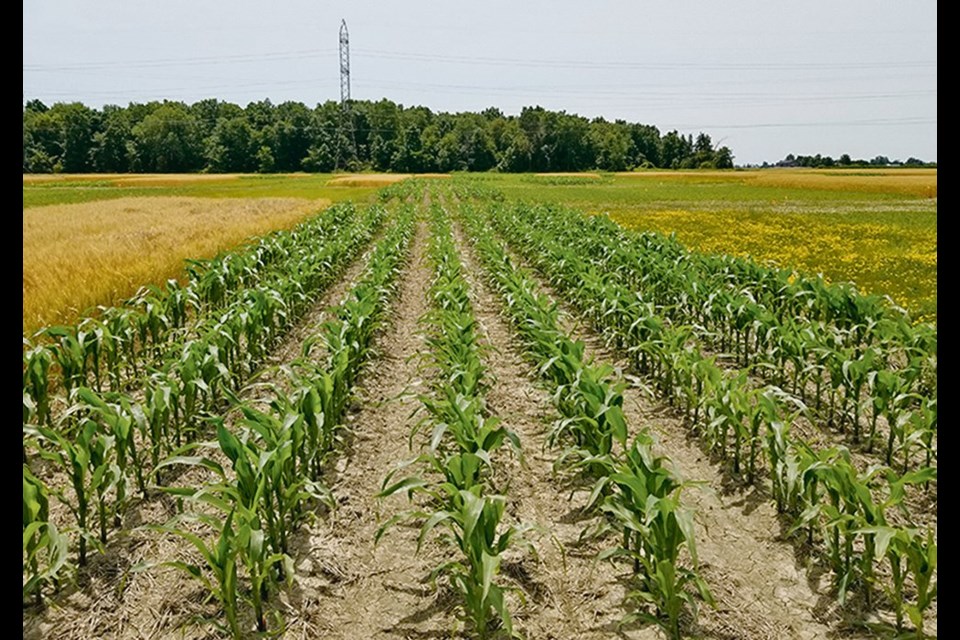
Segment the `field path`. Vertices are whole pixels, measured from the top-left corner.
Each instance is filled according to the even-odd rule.
[[[420,404],[415,394],[424,390],[417,355],[425,348],[418,321],[428,307],[425,295],[431,275],[425,261],[427,230],[420,222],[412,242],[411,259],[401,276],[398,295],[391,306],[392,321],[375,345],[379,354],[363,377],[355,405],[360,408],[349,419],[350,436],[337,462],[336,480],[331,487],[339,507],[310,527],[305,527],[297,538],[294,552],[297,574],[286,638],[410,638],[447,636],[457,623],[449,614],[450,606],[422,580],[441,559],[432,545],[426,544],[420,555],[416,554],[417,527],[397,526],[375,548],[374,536],[380,522],[409,507],[405,495],[398,494],[380,504],[374,497],[387,473],[399,462],[414,457],[407,447],[410,431],[418,417],[411,415]]]
[[[521,523],[540,527],[542,532],[531,531],[527,537],[536,547],[538,559],[526,558],[521,562],[505,563],[504,572],[515,580],[525,592],[526,604],[515,609],[518,627],[530,638],[617,638],[616,624],[623,614],[624,578],[627,572],[608,563],[593,560],[599,548],[578,548],[577,542],[581,532],[592,519],[580,513],[589,496],[584,492],[571,493],[552,472],[552,464],[556,454],[544,450],[548,425],[557,415],[546,389],[535,381],[536,372],[524,358],[518,336],[503,316],[500,298],[481,280],[479,263],[461,228],[456,224],[454,234],[482,336],[481,342],[488,350],[485,360],[493,382],[486,394],[489,409],[516,433],[521,443],[524,459],[522,463],[514,456],[506,463],[508,511]],[[658,637],[653,629],[624,631],[623,637],[638,638]]]

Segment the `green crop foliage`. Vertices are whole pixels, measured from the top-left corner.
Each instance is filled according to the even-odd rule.
[[[871,377],[881,370],[903,376],[906,401],[885,418],[893,433],[887,450],[895,440],[902,450],[906,439],[897,424],[927,399],[935,398],[936,330],[929,325],[911,325],[900,311],[884,305],[879,297],[859,295],[850,285],[827,285],[821,280],[798,277],[795,273],[757,265],[746,260],[688,252],[676,242],[650,234],[631,234],[602,218],[586,218],[577,212],[552,207],[491,206],[491,219],[518,247],[611,341],[635,352],[641,372],[652,375],[670,402],[682,389],[671,389],[676,374],[687,375],[670,362],[681,347],[688,349],[692,340],[735,359],[736,363],[814,404],[828,426],[850,433],[855,444],[861,440],[863,407],[870,405]],[[926,456],[925,444],[933,435],[918,435],[911,445]],[[811,383],[816,387],[815,399],[806,397]],[[866,446],[872,446],[875,435],[873,427]]]
[[[625,383],[618,369],[587,358],[585,344],[570,338],[554,300],[540,289],[539,277],[628,360],[629,369],[677,414],[732,476],[748,483],[770,483],[777,508],[832,573],[836,598],[864,597],[867,611],[889,606],[899,634],[925,637],[924,621],[937,597],[937,530],[918,524],[906,497],[937,488],[937,329],[855,287],[740,258],[690,251],[673,237],[625,230],[609,219],[557,205],[516,203],[494,186],[500,179],[455,180],[428,210],[431,269],[423,361],[430,380],[409,443],[424,442],[413,459],[386,473],[379,496],[406,493],[415,505],[380,524],[375,542],[401,522],[417,522],[420,545],[437,538],[450,554],[429,574],[460,594],[458,613],[476,637],[518,636],[507,596],[524,597],[499,570],[507,550],[532,552],[523,525],[508,521],[501,466],[504,455],[522,455],[520,439],[488,408],[484,395],[492,382],[452,224],[465,228],[486,277],[552,398],[557,417],[547,436],[556,469],[593,488],[588,509],[596,518],[583,535],[602,536],[607,548],[600,558],[631,566],[622,622],[646,621],[678,639],[702,602],[714,602],[698,571],[693,515],[682,499],[687,486],[666,457],[654,455],[649,434],[624,418]],[[195,559],[167,563],[199,581],[223,610],[221,630],[233,637],[277,634],[283,623],[274,596],[292,576],[291,537],[321,504],[336,507],[322,472],[337,451],[355,385],[372,356],[407,257],[427,185],[408,179],[380,192],[381,206],[336,205],[319,217],[214,259],[189,263],[186,279],[145,288],[123,305],[95,310],[72,326],[47,327],[23,342],[23,599],[39,605],[87,563],[89,548],[104,549],[124,523],[132,497],[158,489],[178,498],[179,516],[154,529],[185,540]],[[270,352],[383,226],[357,282],[295,359],[276,367],[282,378],[271,385],[255,382]],[[792,428],[801,416],[876,462],[860,466],[845,445],[816,450]],[[579,194],[583,180],[555,177],[517,181],[508,191],[553,187]],[[199,466],[213,479],[198,486],[179,486],[174,467]],[[72,522],[50,521],[50,498],[67,506]],[[593,189],[617,189],[621,178],[604,176]],[[49,472],[68,480],[65,487],[45,486]],[[255,383],[258,401],[245,399]]]
[[[701,172],[640,172],[600,176],[591,180],[507,175],[484,177],[482,186],[505,197],[526,202],[565,205],[590,214],[604,213],[626,228],[676,236],[687,246],[702,252],[749,256],[762,263],[773,261],[782,266],[811,274],[823,273],[832,281],[852,280],[872,293],[891,295],[898,304],[927,320],[936,320],[937,283],[936,279],[937,209],[935,173],[928,174],[932,192],[898,190],[894,185],[901,180],[920,179],[876,171],[855,176],[843,171],[771,171]],[[454,182],[482,184],[475,176],[455,176]],[[807,240],[811,238],[822,239],[813,247]]]
[[[622,457],[607,457],[602,461],[608,472],[598,480],[593,491],[593,500],[604,494],[600,509],[609,516],[613,527],[618,527],[622,534],[622,545],[604,553],[602,557],[625,556],[633,561],[638,580],[627,596],[637,610],[623,621],[641,619],[659,624],[671,638],[681,638],[680,616],[686,606],[696,612],[697,604],[693,592],[710,605],[715,605],[709,589],[698,573],[682,565],[681,552],[686,548],[695,566],[697,559],[692,511],[681,505],[680,496],[684,484],[668,466],[669,459],[653,454],[651,437],[642,433],[636,437]]]
[[[288,535],[305,515],[304,500],[329,500],[329,495],[314,478],[298,474],[298,462],[319,471],[321,458],[332,449],[332,438],[326,438],[322,451],[293,450],[309,440],[307,422],[319,416],[298,417],[292,398],[278,394],[271,415],[238,404],[236,392],[289,325],[309,308],[309,304],[330,284],[370,238],[386,216],[386,209],[376,205],[363,211],[346,204],[289,232],[274,234],[238,254],[227,254],[209,263],[220,279],[203,280],[207,271],[196,263],[191,282],[144,289],[126,308],[104,309],[99,317],[83,319],[76,327],[55,327],[40,333],[40,345],[24,340],[24,462],[30,449],[59,466],[71,481],[70,496],[60,489],[50,492],[68,506],[76,522],[80,567],[86,565],[88,544],[100,548],[107,542],[109,526],[120,527],[133,481],[143,495],[151,478],[161,484],[168,468],[178,464],[199,464],[214,472],[217,467],[204,458],[191,455],[205,426],[231,403],[245,413],[243,447],[229,447],[230,437],[224,436],[219,444],[237,454],[229,479],[221,468],[219,484],[197,488],[161,487],[180,496],[216,503],[226,514],[236,507],[235,526],[216,521],[217,534],[241,546],[235,557],[251,580],[262,581],[264,594],[272,582],[282,578]],[[25,527],[25,554],[34,558],[24,565],[25,580],[38,598],[45,580],[61,570],[45,574],[41,556],[66,545],[66,538],[37,514]],[[379,255],[385,256],[366,287],[384,299],[410,234],[409,222],[390,235]],[[230,602],[228,555],[219,554],[221,579],[207,580]],[[61,415],[51,415],[51,394],[59,389],[67,395],[69,409]],[[369,315],[347,317],[366,333],[372,324]],[[260,628],[265,626],[259,595],[251,595]],[[244,490],[263,482],[257,505]],[[360,364],[355,362],[341,378],[352,384]],[[318,390],[325,386],[319,375],[309,378],[309,386]],[[340,420],[342,414],[327,414],[328,430]],[[359,334],[351,329],[347,342],[354,345]],[[243,450],[257,459],[244,463]],[[25,515],[31,509],[25,492]],[[211,281],[224,285],[221,291]]]
[[[68,540],[49,519],[49,504],[48,491],[44,484],[33,475],[25,463],[23,469],[23,563],[26,576],[23,586],[23,599],[33,597],[37,605],[43,604],[43,587],[48,583],[59,584],[67,567],[68,555]]]
[[[230,512],[224,521],[212,516],[196,515],[189,519],[204,523],[218,535],[215,545],[209,545],[199,536],[185,529],[177,527],[176,521],[155,529],[161,532],[167,532],[182,538],[195,548],[204,560],[204,566],[178,561],[168,561],[161,564],[178,569],[202,584],[206,590],[223,608],[228,625],[226,629],[234,639],[243,637],[239,624],[238,613],[241,596],[238,590],[238,557],[240,553],[240,544],[237,533],[233,525],[234,513]]]
[[[200,520],[218,533],[220,539],[215,549],[174,521],[162,528],[188,540],[205,559],[205,567],[178,562],[168,563],[197,578],[222,605],[231,636],[242,637],[238,619],[241,603],[251,604],[258,632],[267,632],[265,597],[293,572],[288,550],[290,536],[308,515],[306,504],[314,500],[334,506],[331,494],[318,479],[324,458],[333,451],[335,431],[343,417],[355,379],[370,352],[370,342],[383,317],[393,282],[400,270],[412,232],[412,216],[408,210],[389,230],[374,250],[362,278],[335,311],[335,319],[322,328],[328,351],[327,369],[308,361],[309,352],[322,336],[306,341],[303,356],[284,368],[293,388],[288,394],[278,384],[267,387],[274,394],[267,411],[258,410],[227,387],[222,389],[232,408],[243,416],[236,424],[236,435],[217,417],[217,443],[187,443],[155,467],[154,473],[179,465],[200,466],[214,474],[218,481],[198,487],[162,487],[165,492],[216,507],[226,519],[197,514],[182,516]],[[229,471],[210,457],[191,454],[200,449],[218,447],[231,463]],[[238,575],[246,576],[250,584],[247,590],[238,589]]]
[[[900,499],[888,504],[886,482],[927,487],[935,480],[936,385],[929,380],[936,370],[936,328],[913,323],[875,296],[861,296],[851,286],[833,285],[738,259],[690,253],[675,241],[650,234],[629,234],[601,217],[590,218],[564,208],[494,203],[481,196],[475,214],[480,236],[484,224],[492,226],[613,344],[630,352],[635,371],[650,378],[660,396],[683,411],[692,430],[723,458],[731,461],[731,471],[753,483],[769,472],[778,509],[795,516],[795,530],[806,530],[809,540],[821,542],[823,557],[833,569],[838,598],[844,600],[849,589],[858,588],[869,598],[879,560],[863,530],[882,520],[877,514],[894,503],[904,512]],[[861,472],[850,464],[845,449],[816,451],[790,434],[789,426],[801,413],[872,448],[881,422],[886,430],[886,463],[900,457],[900,474],[879,465]],[[510,261],[502,254],[487,261],[495,266]],[[762,377],[772,385],[758,389],[753,377]],[[927,609],[926,595],[911,606]],[[894,529],[912,530],[908,512],[905,524]]]
[[[421,542],[429,532],[439,526],[452,537],[466,561],[452,561],[434,569],[430,577],[446,576],[462,595],[467,619],[480,638],[490,637],[492,621],[509,636],[513,634],[512,620],[504,598],[505,590],[494,581],[499,570],[502,553],[518,542],[519,529],[512,527],[498,533],[505,508],[505,499],[501,496],[480,496],[471,491],[461,489],[452,500],[453,509],[432,514],[423,526],[420,536]]]
[[[70,481],[73,495],[69,496],[59,489],[53,490],[54,495],[70,510],[76,522],[79,539],[78,548],[78,566],[86,566],[88,541],[98,547],[106,543],[109,511],[108,495],[120,480],[119,468],[116,463],[115,437],[100,430],[96,422],[89,419],[81,419],[77,428],[68,435],[64,429],[57,428],[39,427],[32,433],[40,457],[54,463],[66,474]],[[123,505],[115,505],[113,511],[119,511]],[[99,535],[92,532],[96,525]]]
[[[181,358],[184,345],[199,339],[195,348],[205,353],[211,350],[235,376],[251,371],[282,330],[303,313],[311,301],[330,285],[380,225],[386,212],[379,206],[360,211],[352,205],[344,203],[288,231],[271,234],[250,247],[206,261],[192,262],[186,285],[171,280],[163,287],[147,286],[122,307],[102,308],[72,327],[50,327],[38,333],[39,344],[24,343],[24,390],[34,396],[43,417],[46,405],[41,396],[60,385],[65,393],[77,386],[91,386],[100,391],[104,374],[116,392],[142,384],[141,376],[147,368],[166,369],[177,366],[174,361]]]

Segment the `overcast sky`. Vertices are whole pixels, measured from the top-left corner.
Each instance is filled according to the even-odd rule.
[[[352,98],[388,98],[404,105],[424,105],[436,111],[477,111],[492,105],[511,115],[528,105],[656,125],[661,131],[704,132],[733,149],[737,164],[779,160],[789,153],[937,159],[937,6],[935,1],[807,0],[802,2],[740,1],[563,1],[405,2],[266,0],[91,0],[23,0],[23,95],[26,100],[81,101],[92,107],[168,98],[191,103],[210,96],[244,105],[253,100],[320,102],[339,99],[338,28],[343,17],[350,30]]]

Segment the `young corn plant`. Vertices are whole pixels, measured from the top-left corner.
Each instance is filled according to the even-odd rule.
[[[86,374],[86,353],[83,345],[78,339],[76,330],[69,327],[55,326],[44,329],[41,333],[44,337],[54,340],[50,347],[52,359],[59,367],[61,378],[61,383],[68,397],[72,388],[85,384]]]
[[[290,384],[291,391],[283,397],[290,406],[285,410],[297,414],[303,419],[303,440],[296,450],[302,475],[314,481],[319,480],[325,459],[333,450],[340,426],[343,421],[343,411],[349,399],[349,388],[334,374],[341,369],[330,371],[309,359],[309,354],[314,340],[305,344],[303,354],[288,367],[284,369]]]
[[[162,563],[180,569],[199,580],[223,607],[231,635],[242,638],[238,624],[238,605],[244,599],[238,588],[238,568],[243,568],[251,583],[247,599],[252,603],[258,632],[268,631],[264,611],[264,596],[285,577],[290,575],[291,563],[288,556],[281,550],[289,520],[280,516],[274,499],[276,487],[272,485],[284,450],[261,448],[248,431],[241,440],[220,423],[217,429],[219,447],[232,463],[233,478],[213,459],[202,457],[174,456],[164,461],[161,466],[184,464],[201,466],[213,472],[220,478],[219,482],[196,488],[164,487],[164,491],[193,501],[212,505],[225,515],[225,519],[207,514],[186,514],[159,529],[179,536],[191,543],[203,556],[208,571],[213,574],[213,581],[197,566],[177,561]],[[214,529],[219,536],[216,548],[210,548],[198,535],[178,525],[181,519],[198,521]],[[289,491],[280,491],[283,498],[298,497],[299,486]]]
[[[715,605],[709,589],[696,570],[697,560],[692,512],[681,505],[680,496],[684,483],[667,467],[668,459],[652,453],[652,440],[647,434],[640,434],[622,458],[608,460],[609,474],[598,481],[593,492],[594,498],[604,493],[603,486],[612,487],[600,504],[601,509],[622,533],[622,545],[604,553],[601,557],[624,556],[632,560],[637,577],[636,586],[627,596],[638,610],[623,621],[644,620],[660,625],[671,638],[681,638],[680,616],[688,606],[696,613],[697,604],[696,595],[711,606]],[[680,553],[686,548],[692,567],[684,563]]]
[[[583,363],[583,344],[573,342],[557,329],[555,306],[533,293],[534,287],[521,271],[514,269],[502,250],[482,227],[466,217],[487,272],[503,294],[512,318],[528,342],[532,354],[540,363],[540,374],[556,388],[554,399],[563,417],[553,437],[570,437],[579,451],[572,466],[597,479],[589,504],[599,503],[623,535],[623,545],[607,555],[626,555],[632,559],[638,576],[636,589],[627,596],[637,604],[638,611],[626,620],[645,619],[661,625],[672,637],[680,638],[680,615],[686,606],[696,607],[694,590],[704,601],[713,602],[709,589],[694,568],[681,565],[680,550],[687,549],[696,567],[692,513],[680,504],[680,482],[666,466],[667,459],[652,455],[650,437],[641,433],[627,450],[627,430],[622,410],[624,384],[612,378],[613,370],[602,365],[596,367]],[[615,442],[625,452],[621,455],[614,446]]]
[[[431,450],[436,450],[441,447],[443,436],[448,435],[452,438],[454,450],[474,454],[483,460],[488,467],[493,466],[489,455],[500,448],[505,442],[509,442],[515,450],[519,450],[520,445],[516,435],[505,427],[498,418],[484,415],[483,403],[476,397],[468,398],[453,388],[445,385],[438,393],[438,397],[424,396],[420,398],[434,425],[430,443]]]
[[[264,597],[282,580],[292,575],[292,565],[287,554],[289,536],[305,515],[304,502],[312,499],[329,500],[329,492],[310,478],[309,469],[319,470],[319,463],[307,456],[322,456],[319,420],[334,425],[341,415],[354,379],[369,350],[370,339],[405,250],[411,227],[409,222],[393,229],[378,247],[365,276],[338,309],[334,341],[329,338],[331,373],[322,372],[302,359],[286,370],[297,371],[294,379],[308,386],[308,394],[300,386],[289,396],[275,386],[269,413],[255,409],[225,387],[223,393],[242,414],[240,435],[233,434],[217,419],[218,446],[231,463],[231,473],[209,457],[185,455],[207,444],[187,444],[155,469],[184,464],[201,466],[215,474],[219,481],[199,488],[164,486],[163,491],[217,507],[227,520],[205,515],[202,521],[219,532],[220,540],[215,550],[209,548],[197,536],[172,523],[165,529],[190,541],[205,558],[207,569],[214,579],[195,565],[173,564],[199,579],[222,605],[231,635],[241,635],[238,619],[239,603],[251,602],[258,632],[267,632]],[[238,574],[250,580],[249,592],[237,588]],[[342,391],[337,403],[326,396]],[[317,430],[310,436],[310,421]],[[306,356],[314,341],[305,346]]]
[[[35,347],[24,342],[24,391],[35,399],[41,420],[49,422],[47,393],[59,390],[67,395],[75,387],[89,385],[102,392],[105,367],[112,391],[127,391],[142,384],[141,374],[148,368],[179,378],[182,365],[179,343],[199,342],[200,351],[219,350],[215,355],[234,377],[245,375],[245,368],[275,340],[278,332],[306,308],[306,302],[323,291],[370,238],[385,216],[384,208],[375,205],[359,212],[347,204],[336,206],[294,230],[268,236],[258,245],[202,263],[212,272],[223,271],[223,295],[207,299],[198,283],[205,271],[200,262],[190,268],[190,282],[183,286],[172,280],[163,287],[145,287],[123,307],[99,308],[97,317],[86,317],[73,327],[50,327],[37,334],[46,342]],[[184,370],[184,396],[194,392],[186,384],[199,376]],[[202,400],[204,410],[217,402],[217,388],[209,390],[215,398]],[[60,378],[60,384],[42,383],[52,372]]]
[[[68,538],[60,533],[54,523],[49,521],[49,506],[48,491],[42,482],[31,473],[28,466],[23,464],[23,571],[24,575],[23,592],[23,599],[33,598],[36,605],[40,606],[43,602],[43,589],[49,582],[57,586],[68,570]]]
[[[771,382],[804,396],[811,373],[820,387],[829,363],[831,371],[826,380],[836,403],[826,415],[828,420],[846,430],[852,408],[853,438],[859,438],[857,388],[864,386],[862,370],[876,371],[894,358],[906,357],[910,364],[902,369],[910,380],[932,378],[926,373],[935,369],[935,336],[927,329],[912,329],[896,314],[879,306],[877,297],[861,296],[852,288],[805,281],[792,284],[797,274],[772,270],[735,259],[695,254],[648,234],[627,234],[610,221],[552,207],[518,205],[511,207],[490,207],[490,219],[505,236],[611,340],[629,347],[640,345],[638,368],[658,379],[663,388],[663,363],[657,362],[656,342],[636,340],[631,344],[623,339],[622,328],[629,325],[630,305],[619,287],[650,302],[669,324],[693,326],[696,338],[725,352],[731,345],[743,365],[751,364]],[[857,363],[853,371],[844,371],[843,362]],[[653,351],[653,362],[645,351]],[[929,393],[933,385],[924,383]]]
[[[109,392],[101,395],[86,387],[81,387],[77,392],[77,409],[85,412],[88,418],[97,424],[101,432],[112,434],[116,461],[115,501],[113,510],[114,526],[119,528],[121,515],[128,498],[128,483],[129,471],[132,470],[136,485],[142,496],[146,496],[146,478],[149,474],[144,472],[146,463],[137,446],[137,435],[146,433],[146,418],[141,407],[123,394]]]
[[[487,493],[494,469],[494,454],[506,441],[519,451],[519,439],[486,411],[483,395],[485,369],[482,362],[467,287],[452,239],[450,224],[442,209],[436,205],[430,212],[433,235],[429,254],[436,273],[429,294],[434,306],[421,320],[429,325],[430,362],[436,373],[433,393],[419,396],[428,414],[413,430],[410,442],[425,423],[433,426],[428,450],[412,461],[441,476],[442,482],[433,482],[428,474],[412,475],[392,483],[397,469],[386,476],[380,498],[405,490],[411,500],[414,494],[424,496],[435,510],[431,513],[417,509],[394,516],[377,530],[376,541],[398,522],[414,519],[424,519],[417,550],[430,532],[436,530],[460,552],[456,559],[439,565],[429,575],[432,582],[443,576],[460,595],[463,614],[469,628],[480,638],[513,634],[512,620],[504,596],[506,589],[496,582],[502,553],[519,542],[519,528],[501,526],[506,498]]]
[[[914,626],[915,637],[919,640],[927,637],[924,631],[924,613],[937,595],[937,583],[934,579],[937,566],[937,545],[932,531],[927,531],[925,536],[919,529],[876,525],[860,529],[872,541],[877,559],[888,561],[891,577],[889,581],[880,583],[896,614],[896,628],[899,633],[904,631],[905,615]],[[907,582],[910,577],[915,585],[916,594],[913,603],[907,599]]]
[[[99,548],[106,543],[109,514],[122,511],[122,505],[115,505],[111,509],[107,501],[110,493],[120,480],[120,472],[116,460],[116,440],[114,436],[101,430],[96,421],[82,418],[74,432],[37,426],[35,433],[39,456],[56,464],[69,478],[74,494],[70,498],[60,488],[51,491],[71,511],[77,524],[78,543],[78,566],[86,566],[88,542]],[[99,535],[95,534],[92,526],[97,526]]]
[[[267,541],[275,553],[289,554],[288,539],[304,517],[304,504],[311,499],[331,504],[332,499],[327,488],[298,472],[296,452],[302,448],[304,441],[304,419],[292,410],[292,405],[279,389],[273,389],[276,397],[272,402],[270,414],[259,411],[242,402],[235,403],[244,415],[242,425],[258,436],[256,445],[252,446],[249,439],[244,449],[239,440],[221,437],[221,447],[234,464],[234,470],[243,469],[245,473],[253,469],[253,455],[258,457],[257,464],[262,464],[262,472],[266,477],[266,484],[261,496],[260,512],[266,526]],[[241,454],[246,454],[249,459],[246,465],[240,462]],[[263,464],[263,458],[268,455],[270,460]],[[242,481],[239,471],[236,476]]]
[[[434,570],[433,576],[445,575],[463,596],[466,615],[472,627],[482,639],[501,628],[508,636],[513,634],[512,620],[504,598],[505,590],[494,581],[499,570],[502,554],[511,546],[521,541],[518,528],[510,527],[498,533],[505,507],[505,499],[501,496],[479,496],[470,491],[461,491],[454,503],[454,510],[433,515],[425,524],[421,532],[420,540],[437,525],[442,526],[457,544],[466,560],[448,563]]]
[[[823,420],[858,439],[860,398],[865,389],[873,404],[868,450],[874,445],[878,415],[888,423],[886,458],[902,457],[905,472],[920,449],[928,460],[935,459],[936,391],[930,372],[936,370],[935,329],[913,327],[894,311],[884,309],[877,298],[860,296],[851,285],[830,285],[783,270],[771,270],[735,258],[704,255],[686,251],[675,241],[650,234],[630,235],[609,220],[549,206],[487,204],[481,216],[612,342],[631,351],[637,370],[651,377],[666,400],[685,397],[687,406],[694,405],[694,428],[700,432],[699,405],[709,414],[702,427],[708,440],[725,452],[733,433],[735,446],[749,445],[747,477],[753,480],[763,438],[779,510],[793,514],[813,542],[815,532],[826,546],[826,556],[837,573],[838,596],[842,599],[850,585],[870,582],[871,552],[857,529],[876,520],[877,470],[850,470],[839,450],[816,451],[788,434],[795,417],[784,415],[792,397],[776,391],[777,401],[755,393],[744,376],[711,375],[712,367],[691,367],[677,350],[693,350],[695,363],[704,361],[699,344],[736,352],[751,371],[806,398],[808,384],[814,383],[817,407],[827,404]],[[489,272],[510,272],[508,257],[485,246],[489,231],[466,217]],[[503,278],[494,275],[495,286],[505,297],[511,317],[525,324],[522,295]],[[694,329],[683,341],[677,337],[688,327]]]
[[[165,525],[156,527],[157,531],[175,535],[185,540],[201,555],[204,564],[200,565],[183,561],[166,561],[158,564],[177,569],[196,580],[205,588],[206,592],[220,604],[227,622],[226,630],[232,638],[238,639],[244,637],[239,622],[239,612],[241,601],[238,584],[238,557],[240,553],[240,545],[233,522],[235,515],[232,510],[224,520],[210,515],[198,514],[180,516]],[[217,542],[211,546],[200,536],[181,526],[183,521],[192,521],[204,524],[217,534]]]
[[[50,407],[50,369],[53,362],[53,355],[50,349],[44,345],[34,345],[24,337],[23,342],[23,381],[24,397],[31,400],[33,413],[37,423],[51,425]]]
[[[436,531],[442,539],[459,550],[458,559],[445,562],[433,569],[430,574],[431,582],[444,577],[461,596],[463,615],[470,629],[481,639],[503,636],[513,637],[514,632],[512,620],[505,597],[507,589],[496,582],[504,552],[517,545],[530,547],[522,538],[523,529],[515,526],[503,527],[502,522],[506,501],[502,495],[482,495],[483,484],[476,484],[470,489],[456,489],[453,485],[445,484],[433,489],[407,479],[381,492],[380,496],[384,497],[402,489],[415,493],[423,492],[440,499],[440,506],[436,512],[412,511],[393,518],[379,528],[376,537],[377,543],[396,522],[413,519],[424,520],[418,539],[418,552],[430,533]]]

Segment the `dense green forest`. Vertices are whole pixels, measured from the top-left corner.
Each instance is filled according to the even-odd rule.
[[[172,101],[91,108],[81,103],[57,103],[50,107],[35,99],[23,107],[23,169],[24,173],[145,172],[327,172],[336,169],[411,172],[484,171],[525,172],[600,170],[617,171],[645,167],[670,168],[733,168],[733,154],[727,146],[715,148],[709,135],[687,136],[672,131],[662,135],[656,126],[618,120],[613,122],[526,106],[519,116],[508,116],[493,107],[479,113],[436,113],[425,107],[406,107],[388,100],[351,102],[352,135],[340,135],[342,112],[339,102],[328,101],[312,109],[297,101],[273,105],[268,99],[243,106],[208,98],[190,105]]]

